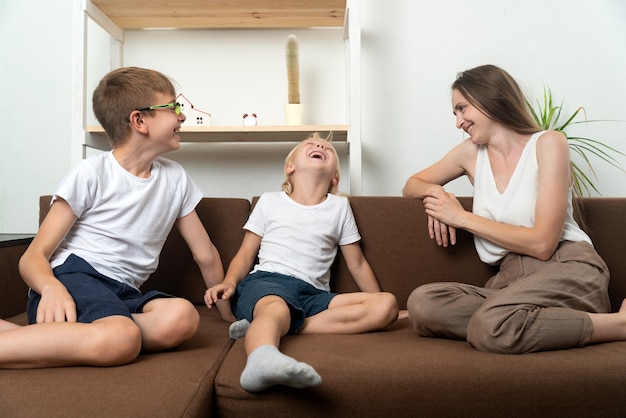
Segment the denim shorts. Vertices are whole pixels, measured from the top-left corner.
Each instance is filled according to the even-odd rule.
[[[108,316],[121,315],[132,319],[132,313],[141,313],[145,304],[154,298],[168,298],[173,296],[162,292],[150,291],[144,294],[130,286],[107,277],[99,273],[88,263],[83,259],[71,253],[63,264],[54,268],[53,273],[66,288],[74,300],[77,313],[77,321],[83,323],[89,323]],[[39,294],[30,289],[27,307],[28,322],[32,324],[36,322],[37,309],[41,298]]]
[[[278,296],[286,302],[290,309],[291,315],[290,334],[295,334],[302,326],[306,317],[312,316],[327,309],[330,302],[337,294],[318,289],[300,279],[280,274],[263,271],[258,271],[248,275],[237,287],[235,297],[232,302],[233,311],[238,319],[246,319],[252,322],[254,308],[257,302],[263,297],[273,295]]]

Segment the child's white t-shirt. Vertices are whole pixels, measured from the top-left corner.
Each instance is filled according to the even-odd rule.
[[[84,259],[100,273],[110,278],[127,284],[138,289],[156,268],[163,245],[176,219],[186,216],[194,210],[202,197],[202,193],[178,163],[159,157],[153,161],[150,177],[145,179],[132,175],[119,164],[111,151],[79,162],[63,179],[52,200],[62,198],[68,203],[78,218],[51,258],[50,263],[53,268],[63,263],[71,253]]]
[[[322,290],[330,291],[330,268],[335,258],[338,245],[347,245],[361,240],[352,211],[347,198],[329,194],[322,203],[311,206],[302,205],[294,201],[284,192],[271,192],[261,195],[244,228],[262,237],[259,253],[259,261],[253,271],[269,271],[298,278]]]

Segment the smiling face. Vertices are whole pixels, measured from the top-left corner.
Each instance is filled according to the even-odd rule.
[[[176,114],[175,108],[163,108],[159,109],[143,111],[144,115],[144,122],[148,124],[148,131],[150,135],[154,140],[154,145],[160,145],[164,152],[180,149],[180,129],[182,124],[186,118],[183,112]],[[167,94],[157,93],[153,96],[155,105],[169,104],[175,102],[175,97]]]
[[[469,135],[474,143],[486,143],[492,123],[491,119],[475,106],[455,88],[452,92],[452,104],[453,112],[456,117],[456,128],[461,129]]]
[[[292,176],[297,172],[308,173],[315,175],[324,175],[328,178],[329,186],[328,193],[335,193],[340,179],[340,172],[339,159],[336,151],[330,142],[315,134],[300,143],[290,152],[285,161],[285,181],[282,189],[290,193],[293,187],[291,183]]]

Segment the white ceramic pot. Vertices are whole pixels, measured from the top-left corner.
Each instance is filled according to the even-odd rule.
[[[302,125],[303,109],[303,104],[285,104],[285,119],[286,125]]]

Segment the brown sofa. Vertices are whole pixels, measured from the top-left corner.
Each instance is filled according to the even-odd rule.
[[[83,367],[31,370],[0,370],[0,416],[15,417],[151,416],[155,417],[260,416],[282,417],[329,416],[401,417],[410,416],[577,416],[625,416],[623,396],[626,390],[626,342],[609,343],[567,350],[520,355],[503,355],[478,352],[465,342],[416,337],[407,320],[398,321],[383,331],[360,335],[323,335],[285,336],[280,347],[287,354],[313,365],[323,378],[322,386],[301,390],[277,386],[259,394],[246,393],[238,383],[246,359],[243,342],[228,339],[227,324],[203,305],[204,284],[181,237],[173,232],[164,249],[159,269],[146,284],[193,300],[201,315],[201,326],[196,336],[176,349],[162,353],[141,355],[133,364],[108,368]],[[480,262],[475,253],[471,236],[461,230],[456,247],[441,249],[427,237],[425,218],[420,200],[397,197],[351,197],[351,203],[363,238],[361,245],[384,290],[394,293],[403,309],[410,291],[425,282],[452,280],[482,285],[494,271]],[[610,295],[614,310],[626,296],[626,221],[626,198],[586,198],[581,201],[587,230],[612,272]],[[241,229],[251,206],[246,199],[205,198],[197,211],[220,251],[225,267],[236,251],[243,234]],[[24,324],[25,288],[17,272],[17,260],[28,244],[21,241],[0,246],[0,316]],[[357,290],[340,256],[333,267],[333,288],[341,292]],[[43,197],[42,215],[46,212],[48,198]],[[466,208],[471,200],[462,199]]]

